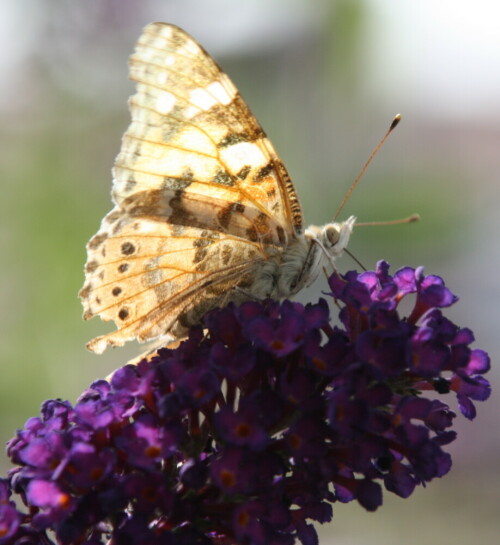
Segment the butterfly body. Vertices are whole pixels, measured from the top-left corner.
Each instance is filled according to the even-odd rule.
[[[273,263],[274,267],[271,272],[271,279],[262,278],[262,273],[257,276],[253,290],[261,298],[269,297],[275,299],[287,298],[294,295],[304,288],[312,284],[323,267],[340,255],[347,245],[355,221],[355,217],[351,217],[345,222],[328,224],[323,227],[311,226],[306,229],[303,235],[298,235],[296,239],[289,244],[284,251],[280,261]]]
[[[154,23],[145,28],[130,62],[131,77],[137,82],[137,91],[129,101],[133,121],[125,134],[113,171],[113,199],[116,207],[103,219],[99,232],[88,242],[85,284],[80,293],[86,319],[98,315],[103,319],[115,321],[118,330],[92,340],[87,347],[99,353],[109,346],[116,346],[134,338],[144,341],[167,335],[171,339],[182,337],[190,326],[200,322],[207,310],[232,302],[239,303],[250,298],[260,299],[289,297],[311,283],[325,264],[341,254],[347,244],[355,219],[303,229],[300,204],[288,174],[269,140],[232,83],[211,58],[189,35],[173,25]]]

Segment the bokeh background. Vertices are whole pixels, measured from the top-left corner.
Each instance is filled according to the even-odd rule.
[[[110,169],[129,119],[126,102],[134,87],[127,79],[127,59],[143,26],[154,19],[173,22],[189,31],[208,49],[231,76],[268,133],[293,177],[309,223],[330,221],[347,189],[395,113],[402,111],[404,119],[375,160],[345,208],[343,218],[355,213],[361,221],[392,219],[419,212],[423,220],[418,224],[357,229],[349,249],[370,269],[383,257],[395,267],[425,265],[427,272],[442,275],[461,300],[449,313],[456,322],[474,329],[478,346],[491,352],[493,367],[489,379],[498,386],[500,343],[496,313],[499,297],[495,272],[499,263],[500,79],[500,4],[486,0],[421,0],[412,3],[399,0],[254,0],[239,2],[228,0],[114,0],[61,2],[54,0],[4,0],[0,7],[0,184],[1,303],[0,346],[0,439],[3,444],[47,398],[59,397],[73,401],[94,378],[103,376],[141,350],[137,345],[96,356],[86,351],[84,342],[110,328],[97,320],[83,323],[77,293],[82,283],[86,241],[96,231],[103,215],[110,209]],[[474,424],[458,418],[459,439],[449,447],[455,460],[451,473],[404,501],[387,493],[384,506],[375,514],[366,513],[356,504],[335,506],[334,523],[321,528],[321,544],[449,544],[494,543],[498,538],[500,440],[498,432],[499,399],[497,386],[489,402],[480,406]],[[325,282],[301,296],[305,300],[316,300]],[[356,267],[347,255],[338,265],[341,270]],[[1,455],[1,474],[9,468],[7,458]]]

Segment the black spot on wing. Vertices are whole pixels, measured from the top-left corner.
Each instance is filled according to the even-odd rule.
[[[232,203],[227,206],[218,212],[217,217],[218,221],[222,228],[227,229],[231,221],[232,215],[235,213],[243,214],[245,210],[245,205],[238,203]]]
[[[121,246],[121,253],[124,255],[129,255],[133,254],[136,250],[135,246],[130,242],[128,241],[126,242],[124,242]]]
[[[221,169],[217,171],[213,179],[213,182],[220,185],[229,186],[234,186],[235,182],[232,176],[226,171]]]
[[[236,178],[239,180],[245,180],[250,172],[251,170],[251,166],[247,166],[249,165],[245,166],[236,174]]]
[[[240,133],[230,133],[220,141],[216,146],[220,149],[224,148],[243,142],[247,142],[251,140],[250,135],[244,131]]]
[[[186,178],[182,176],[177,177],[165,176],[162,182],[162,189],[177,190],[182,190],[188,187],[192,182],[192,178]]]
[[[198,248],[198,249],[195,254],[193,262],[196,264],[197,264],[204,260],[208,253],[207,249],[205,248]]]
[[[255,175],[253,179],[254,183],[260,183],[274,170],[274,166],[273,163],[268,163],[268,164],[259,169]]]
[[[123,216],[123,212],[120,210],[113,210],[113,211],[106,215],[106,221],[111,224],[116,222],[118,220]]]
[[[256,242],[258,239],[259,238],[258,235],[256,228],[252,226],[246,230],[246,238],[252,242]]]
[[[82,299],[86,299],[90,293],[92,286],[89,284],[87,284],[80,290],[79,295]]]
[[[203,222],[185,207],[184,194],[184,190],[177,190],[172,198],[168,202],[171,212],[168,218],[168,222],[173,226],[177,225],[180,226],[204,227]]]
[[[182,190],[186,188],[192,184],[194,178],[194,174],[191,169],[187,168],[180,176],[164,176],[162,184],[162,189],[177,190]]]
[[[88,244],[88,247],[93,250],[97,249],[108,237],[108,233],[98,233],[91,238]]]
[[[194,258],[194,263],[198,264],[204,260],[207,256],[209,247],[217,241],[220,237],[219,233],[205,230],[200,233],[200,237],[193,241],[193,246],[196,250]],[[196,270],[202,270],[199,266]]]
[[[98,266],[98,262],[96,260],[92,260],[86,263],[85,269],[86,273],[92,273],[96,270]]]

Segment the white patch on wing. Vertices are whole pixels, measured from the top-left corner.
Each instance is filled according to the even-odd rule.
[[[214,81],[206,88],[209,93],[214,96],[220,104],[227,105],[231,103],[235,95],[235,92],[229,93],[227,89],[223,87],[219,81]]]
[[[237,172],[247,165],[252,165],[253,168],[257,168],[265,166],[267,164],[267,160],[261,149],[253,143],[247,142],[241,142],[223,149],[220,153],[222,159],[232,172]]]
[[[193,41],[189,40],[181,47],[178,48],[176,52],[181,55],[191,56],[192,55],[198,55],[199,53],[199,48]]]
[[[213,96],[208,93],[204,88],[198,88],[191,91],[189,98],[189,102],[193,105],[202,110],[205,111],[209,110],[212,106],[218,103],[217,99]]]
[[[231,103],[237,91],[233,88],[229,88],[230,92],[222,85],[220,81],[214,81],[204,88],[199,88],[193,89],[190,93],[189,98],[192,108],[188,110],[188,118],[196,114],[193,107],[206,111],[207,111],[215,105],[220,104],[225,106]]]
[[[167,114],[172,110],[175,105],[176,101],[176,97],[169,92],[164,90],[157,99],[156,108],[159,113],[163,114]]]
[[[162,86],[166,84],[168,79],[168,75],[167,72],[163,71],[161,72],[159,72],[157,77],[157,81],[160,86]]]

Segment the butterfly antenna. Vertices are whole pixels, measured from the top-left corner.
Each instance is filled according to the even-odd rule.
[[[373,226],[378,226],[397,225],[411,223],[421,220],[419,213],[416,213],[404,218],[394,220],[384,221],[380,221],[364,222],[356,223],[356,227]]]
[[[387,132],[386,133],[372,152],[359,174],[348,190],[336,213],[334,217],[334,221],[335,221],[345,205],[354,189],[359,182],[366,171],[369,165],[372,161],[391,133],[399,123],[401,119],[401,114],[397,114],[394,118]]]

